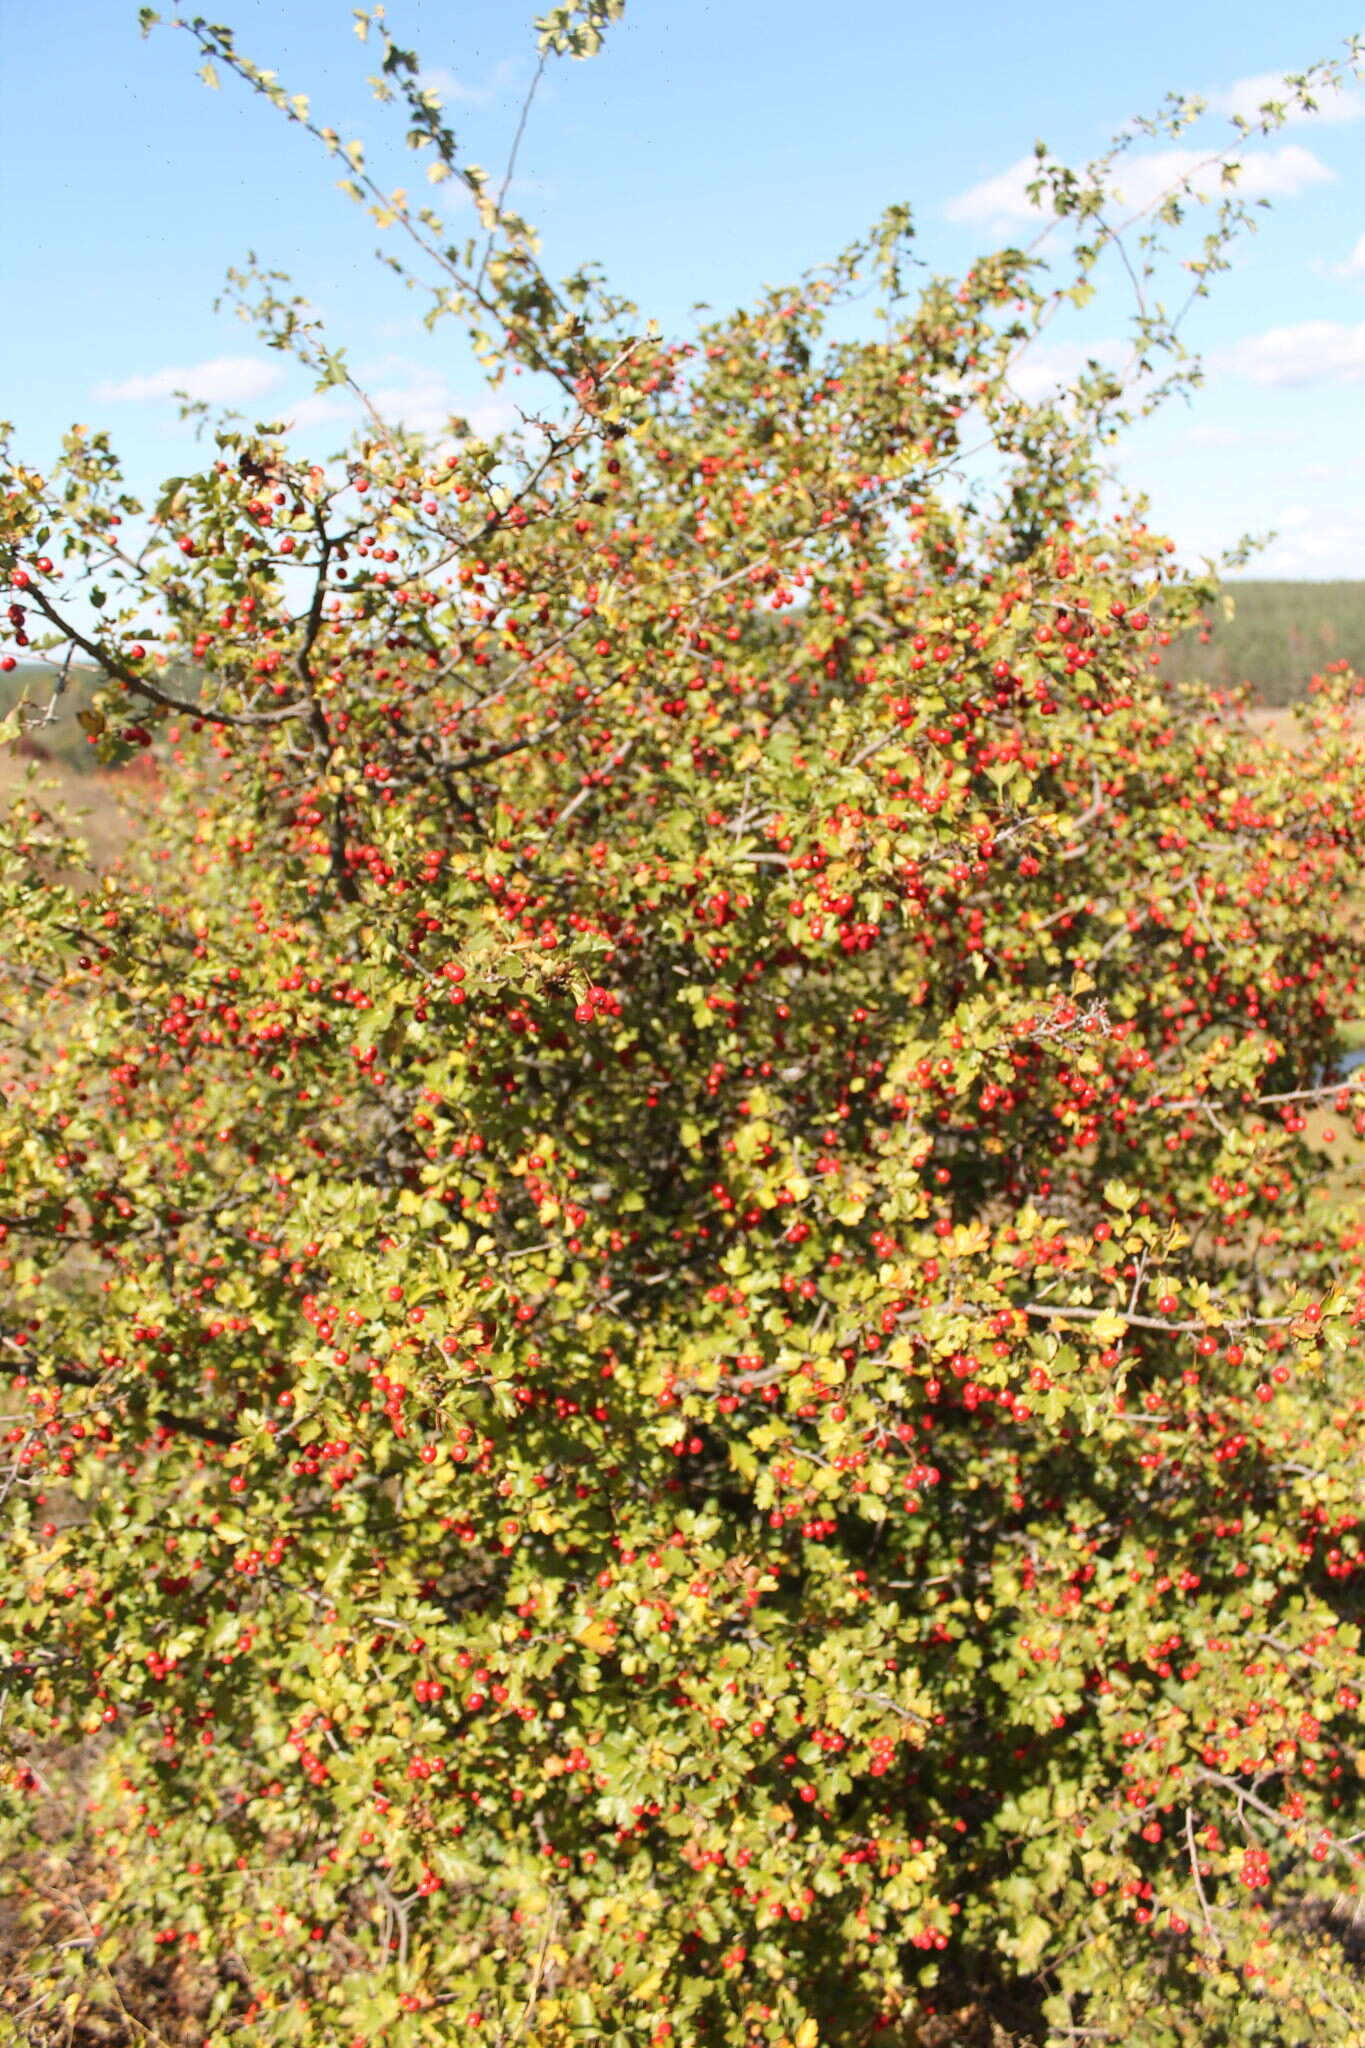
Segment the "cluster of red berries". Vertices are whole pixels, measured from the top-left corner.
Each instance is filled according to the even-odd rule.
[[[576,1006],[575,1013],[576,1020],[581,1023],[590,1022],[599,1014],[609,1017],[619,1017],[622,1013],[621,999],[610,991],[600,987],[591,987],[582,1001]]]

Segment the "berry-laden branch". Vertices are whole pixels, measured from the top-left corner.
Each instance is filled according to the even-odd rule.
[[[417,60],[365,9],[377,94],[434,184],[459,179],[478,217],[467,245],[209,22],[183,21],[198,56],[319,141],[440,318],[464,320],[493,379],[521,369],[541,393],[495,438],[388,421],[308,307],[255,258],[231,283],[260,334],[356,406],[353,437],[327,464],[298,456],[288,423],[197,415],[208,453],[143,508],[103,435],[74,430],[48,474],[3,449],[0,542],[13,660],[69,663],[51,740],[76,694],[102,771],[138,746],[147,801],[116,855],[81,841],[26,770],[0,820],[0,1312],[3,1316],[6,1764],[0,1846],[36,1901],[47,1834],[61,1835],[108,1955],[158,1958],[211,2048],[238,2038],[644,2048],[833,2048],[993,2037],[1348,2048],[1365,2015],[1329,1905],[1360,1848],[1365,1113],[1340,1056],[1365,1003],[1365,682],[1341,664],[1312,681],[1313,767],[1225,696],[1169,683],[1162,650],[1214,597],[1137,500],[1104,498],[1114,426],[1183,382],[1170,269],[1213,279],[1244,216],[1194,205],[1184,176],[1136,223],[1114,190],[1144,139],[1175,144],[1200,117],[1183,95],[1082,172],[1038,158],[1055,248],[984,253],[959,280],[915,273],[904,205],[825,268],[666,336],[585,266],[554,282],[526,224],[462,150]],[[1144,360],[1031,404],[1010,383],[1022,351],[1104,272],[1122,271]],[[96,2038],[127,2024],[54,1917],[18,2004],[31,2031]],[[620,7],[592,0],[544,16],[534,58],[588,53]]]

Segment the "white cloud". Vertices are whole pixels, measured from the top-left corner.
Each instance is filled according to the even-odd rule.
[[[1270,447],[1298,448],[1302,446],[1302,433],[1288,426],[1277,427],[1266,424],[1259,417],[1253,426],[1236,426],[1224,423],[1202,422],[1188,425],[1172,420],[1170,424],[1180,446],[1221,449],[1244,448],[1259,455]]]
[[[1114,191],[1125,206],[1144,211],[1183,179],[1194,178],[1194,189],[1209,198],[1229,189],[1244,197],[1289,196],[1331,180],[1336,175],[1309,150],[1300,145],[1285,144],[1275,149],[1245,153],[1235,188],[1222,188],[1216,165],[1206,170],[1202,179],[1195,176],[1207,162],[1207,153],[1187,148],[1150,152],[1122,160],[1114,175]],[[1005,171],[958,194],[944,210],[954,224],[998,230],[1051,218],[1045,190],[1041,207],[1030,204],[1026,189],[1037,175],[1037,160],[1029,155],[1019,159]]]
[[[444,105],[460,104],[478,107],[490,105],[516,85],[525,73],[521,60],[508,58],[501,61],[495,66],[484,83],[478,84],[462,77],[449,67],[424,67],[419,74],[418,82],[423,89],[435,91]]]
[[[1356,242],[1349,257],[1343,262],[1333,267],[1335,275],[1344,277],[1365,276],[1365,233]]]
[[[453,176],[441,182],[424,195],[425,203],[444,215],[451,216],[472,213],[474,206],[473,194],[460,177]],[[514,177],[505,192],[499,182],[490,191],[489,198],[500,199],[514,212],[522,212],[528,203],[555,191],[553,183],[544,179]]]
[[[360,373],[358,381],[384,421],[433,438],[440,447],[454,447],[448,428],[452,417],[464,418],[475,436],[487,439],[517,423],[516,408],[507,400],[490,394],[470,403],[463,402],[441,375],[399,357],[388,357],[368,366],[368,374]],[[300,432],[335,423],[355,427],[366,419],[363,407],[351,393],[332,389],[278,408],[281,417]]]
[[[446,430],[451,414],[458,408],[443,377],[433,372],[416,372],[405,383],[380,386],[370,391],[369,395],[381,416],[416,432],[435,435]]]
[[[1027,402],[1034,403],[1072,385],[1092,357],[1105,367],[1115,367],[1122,354],[1122,344],[1104,338],[1088,345],[1066,342],[1033,346],[1023,354],[1010,373],[1008,381],[1013,391]]]
[[[1044,208],[1031,206],[1025,190],[1037,172],[1036,159],[1030,156],[1019,159],[1004,172],[971,186],[948,202],[945,211],[948,219],[959,225],[993,227],[1042,217]]]
[[[1329,320],[1273,328],[1218,352],[1210,359],[1216,368],[1264,387],[1289,386],[1317,383],[1350,383],[1365,379],[1365,322],[1353,326]]]
[[[1268,102],[1279,102],[1288,108],[1286,125],[1314,121],[1332,124],[1351,121],[1365,116],[1365,97],[1350,89],[1334,87],[1316,92],[1317,107],[1314,112],[1288,105],[1291,98],[1282,75],[1271,73],[1247,76],[1226,87],[1205,93],[1211,111],[1256,122],[1261,107]]]
[[[1331,579],[1360,577],[1365,566],[1365,517],[1342,512],[1312,512],[1300,505],[1292,505],[1266,523],[1277,528],[1282,536],[1256,557],[1256,575]]]
[[[381,417],[419,433],[435,436],[446,434],[452,416],[465,419],[475,435],[487,438],[515,423],[516,409],[504,399],[487,396],[470,404],[460,400],[440,373],[392,360],[376,367],[376,374],[396,372],[400,380],[365,388]]]
[[[1293,197],[1308,189],[1335,180],[1336,174],[1311,151],[1300,145],[1286,144],[1274,149],[1246,156],[1235,189],[1238,194],[1248,197]]]
[[[424,67],[419,75],[418,82],[423,89],[435,91],[444,105],[459,103],[478,105],[486,104],[493,96],[490,88],[473,85],[457,76],[449,67]]]
[[[279,417],[295,430],[303,431],[334,422],[351,421],[355,410],[354,405],[333,391],[312,394],[292,404],[281,404],[278,409]]]
[[[263,397],[277,387],[285,375],[281,365],[248,356],[222,356],[188,367],[172,367],[118,381],[104,381],[96,387],[95,397],[108,401],[138,401],[166,399],[183,390],[190,398],[219,404],[247,401]]]
[[[1212,425],[1194,425],[1185,430],[1184,437],[1188,443],[1195,446],[1225,448],[1243,445],[1246,439],[1244,432],[1235,428]]]

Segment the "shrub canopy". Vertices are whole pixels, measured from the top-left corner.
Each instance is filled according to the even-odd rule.
[[[1355,1896],[1360,1832],[1361,1099],[1339,1075],[1340,1025],[1360,1011],[1363,763],[1349,671],[1319,680],[1296,752],[1247,730],[1235,701],[1160,682],[1160,642],[1209,598],[1134,504],[1102,514],[1103,453],[1127,394],[1098,367],[1064,399],[1025,405],[1007,373],[1056,306],[1036,253],[1011,248],[909,293],[904,209],[828,270],[672,342],[586,272],[555,286],[381,23],[381,90],[435,173],[467,178],[488,240],[462,251],[215,28],[188,26],[208,63],[266,94],[344,156],[351,186],[431,268],[432,317],[466,316],[494,375],[519,366],[547,404],[518,434],[428,442],[373,415],[333,465],[297,460],[280,423],[220,423],[214,460],[168,486],[141,554],[122,540],[140,518],[105,438],[75,429],[50,476],[7,458],[3,553],[18,632],[53,661],[74,647],[106,680],[84,722],[99,749],[151,745],[162,791],[127,863],[95,876],[36,778],[0,828],[5,944],[0,1277],[7,1367],[4,1808],[14,1870],[34,1884],[33,1806],[66,1801],[58,1918],[26,1965],[33,2029],[100,2004],[136,1959],[203,1985],[203,2041],[791,2044],[968,2041],[996,2026],[1047,2043],[1348,2043],[1365,2023],[1332,1901]],[[238,280],[261,330],[346,388],[350,369],[278,278]],[[1084,281],[1106,247],[1105,182],[1039,163]],[[877,339],[831,340],[831,315],[871,278],[888,314]],[[541,38],[582,53],[615,7],[547,16]],[[967,435],[987,435],[992,488],[961,485]],[[1139,351],[1177,346],[1140,319]]]

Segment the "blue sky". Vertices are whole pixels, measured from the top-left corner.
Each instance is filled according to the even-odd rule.
[[[555,275],[590,257],[669,332],[688,329],[698,300],[724,311],[838,253],[893,200],[909,201],[929,268],[958,273],[983,249],[1033,238],[1019,171],[1038,137],[1076,166],[1172,89],[1203,94],[1212,112],[1187,142],[1201,153],[1231,137],[1227,109],[1252,109],[1278,76],[1334,54],[1365,22],[1334,4],[1153,0],[1140,9],[1096,9],[1090,0],[1053,0],[1043,9],[972,0],[931,8],[900,0],[633,0],[596,60],[556,64],[540,89],[521,154],[515,200],[542,232],[546,264]],[[230,84],[216,95],[198,82],[190,39],[163,29],[142,41],[132,0],[65,0],[54,17],[15,7],[6,12],[7,107],[0,152],[6,215],[2,412],[15,421],[24,458],[46,468],[72,420],[109,428],[139,489],[187,469],[202,455],[168,394],[177,383],[257,417],[299,416],[305,446],[320,455],[345,441],[345,423],[227,310],[212,311],[227,269],[248,253],[290,273],[387,410],[434,428],[454,409],[489,427],[500,420],[448,328],[425,334],[417,305],[372,259],[379,233],[335,190],[336,167],[298,130]],[[1193,563],[1251,531],[1280,531],[1248,573],[1365,577],[1365,86],[1245,149],[1244,190],[1274,201],[1183,331],[1207,365],[1204,389],[1138,428],[1117,453],[1118,468]],[[469,157],[499,174],[535,60],[530,20],[541,0],[393,0],[390,25],[430,66]],[[396,122],[368,94],[373,54],[354,37],[347,0],[216,0],[246,54],[271,67],[395,183],[419,183]],[[1107,287],[1086,314],[1052,328],[1025,374],[1034,384],[1070,367],[1081,348],[1121,343],[1129,298]],[[1153,178],[1151,144],[1136,159],[1131,196]]]

